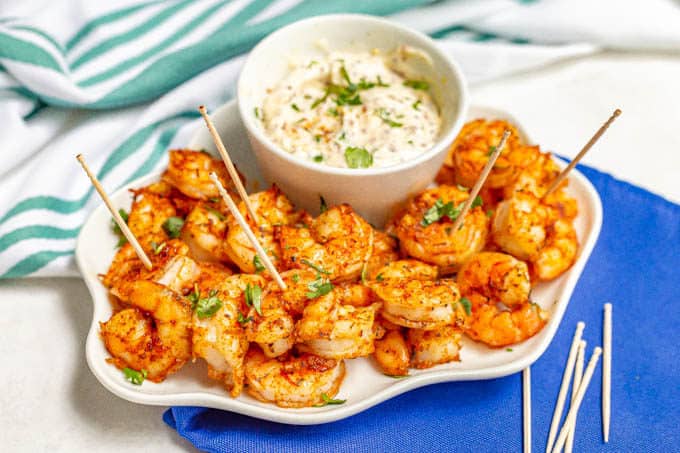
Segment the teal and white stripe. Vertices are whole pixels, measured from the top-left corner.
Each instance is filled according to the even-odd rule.
[[[639,20],[639,30],[624,30],[615,22],[603,27],[596,13],[625,7],[614,0],[591,2],[580,0],[523,1],[517,0],[230,0],[120,0],[114,8],[109,3],[74,0],[67,2],[40,2],[41,9],[23,17],[0,17],[0,148],[4,152],[0,165],[0,278],[76,274],[72,256],[76,236],[88,212],[100,202],[72,157],[82,151],[109,192],[166,164],[166,149],[185,145],[191,132],[198,125],[196,107],[204,103],[211,109],[229,100],[245,53],[266,34],[294,20],[323,13],[354,12],[385,15],[436,37],[445,50],[457,58],[472,83],[596,51],[600,46],[676,49],[680,46],[679,13],[663,0],[631,6],[630,17],[654,18],[654,29],[645,26],[650,20]],[[0,14],[8,8],[0,4]]]

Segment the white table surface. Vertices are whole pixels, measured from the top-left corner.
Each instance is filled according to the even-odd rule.
[[[88,292],[80,279],[35,279],[0,282],[0,322],[2,367],[0,401],[0,451],[25,451],[76,452],[83,451],[112,452],[130,451],[165,452],[191,450],[191,445],[163,423],[161,417],[165,408],[140,406],[119,399],[100,386],[85,364],[84,343],[91,316]],[[502,108],[514,113],[543,148],[567,155],[574,155],[616,106],[625,112],[586,158],[585,162],[680,203],[680,55],[650,55],[607,53],[554,66],[473,87],[473,102]]]

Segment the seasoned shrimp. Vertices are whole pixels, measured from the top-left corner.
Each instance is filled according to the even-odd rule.
[[[337,393],[345,374],[345,366],[342,360],[327,359],[310,354],[303,354],[297,357],[290,355],[278,358],[268,358],[256,347],[251,347],[246,357],[245,366],[246,389],[248,393],[260,401],[274,403],[281,407],[290,407],[295,408],[311,406],[324,403],[322,394],[329,398],[333,398]]]
[[[167,170],[162,176],[163,180],[175,187],[184,194],[192,198],[206,200],[213,198],[219,198],[220,194],[209,176],[212,172],[216,173],[225,188],[233,187],[224,164],[218,159],[205,152],[182,149],[169,151],[169,162]]]
[[[394,223],[394,230],[400,241],[400,245],[403,253],[428,263],[437,265],[443,275],[455,272],[459,266],[473,254],[482,250],[486,242],[488,231],[488,217],[480,205],[469,210],[461,226],[457,231],[453,231],[451,220],[446,214],[456,210],[468,198],[469,193],[454,186],[440,186],[422,192],[410,200],[403,212]]]
[[[396,260],[399,258],[397,247],[397,242],[395,238],[383,232],[375,230],[374,232],[373,249],[366,265],[365,277],[373,279],[377,276],[377,271],[387,264]]]
[[[556,278],[570,268],[576,259],[578,251],[578,241],[575,230],[571,222],[564,220],[557,220],[547,228],[547,238],[544,245],[531,260],[531,269],[534,275],[540,280],[550,280]]]
[[[408,346],[411,352],[411,366],[420,369],[429,368],[439,364],[460,360],[459,354],[461,349],[462,329],[452,326],[444,326],[434,330],[409,329],[407,335]]]
[[[147,378],[154,382],[161,382],[170,374],[176,372],[191,357],[191,308],[186,299],[160,284],[149,281],[139,280],[133,284],[128,301],[133,307],[121,311],[113,315],[109,321],[100,324],[102,338],[108,351],[113,357],[112,362],[119,368],[128,367],[139,371],[143,370],[147,372]]]
[[[464,296],[473,292],[479,293],[487,298],[500,301],[507,306],[511,307],[528,301],[531,287],[528,269],[526,263],[504,253],[488,252],[482,252],[475,255],[462,266],[457,276],[457,283],[461,292]]]
[[[480,295],[474,293],[466,296],[472,301],[472,316],[464,332],[473,339],[483,342],[492,347],[504,347],[524,341],[539,332],[547,322],[547,313],[537,305],[527,301],[509,310],[501,307],[496,303],[492,302]]]
[[[249,195],[249,199],[258,217],[258,225],[253,222],[247,214],[244,202],[239,202],[239,209],[248,222],[259,241],[278,270],[286,269],[280,259],[281,253],[279,243],[274,239],[273,226],[294,225],[300,218],[300,213],[296,212],[290,200],[274,185],[268,190]],[[233,217],[228,218],[228,231],[226,239],[226,252],[233,262],[245,273],[254,273],[263,269],[255,250],[243,229]]]
[[[414,259],[404,259],[391,262],[379,269],[376,273],[375,277],[378,281],[406,279],[425,280],[435,280],[438,275],[438,271],[437,267]]]
[[[354,295],[353,291],[332,290],[327,294],[321,296],[310,302],[304,310],[303,315],[296,327],[296,335],[300,350],[313,353],[322,357],[337,359],[352,358],[368,355],[374,351],[374,344],[375,334],[374,323],[376,312],[380,305],[376,303],[366,306],[350,305],[343,300],[342,295],[347,294]]]
[[[225,210],[223,203],[199,202],[188,215],[185,220],[181,232],[181,237],[188,246],[192,257],[200,261],[229,262],[230,259],[225,246],[228,224],[227,218],[228,214]]]
[[[374,232],[372,227],[357,214],[353,210],[349,205],[343,204],[328,209],[311,222],[308,228],[304,227],[282,226],[277,228],[277,235],[280,243],[283,262],[287,268],[306,268],[310,267],[321,270],[333,281],[350,281],[359,277],[365,264],[370,257],[373,247]]]
[[[504,251],[522,260],[526,261],[535,256],[545,243],[546,235],[546,227],[548,220],[548,212],[533,195],[524,192],[515,194],[512,198],[505,200],[498,205],[492,219],[492,240]]]
[[[248,348],[248,343],[242,324],[245,304],[244,291],[248,285],[263,285],[264,281],[260,276],[241,274],[223,278],[203,280],[193,298],[197,307],[193,317],[193,356],[205,359],[208,364],[208,374],[210,378],[221,381],[233,396],[238,396],[243,388],[244,376],[243,362]]]
[[[131,231],[136,238],[145,237],[146,242],[152,242],[161,243],[169,238],[163,228],[163,226],[167,219],[176,215],[176,210],[171,200],[165,196],[157,193],[153,189],[144,188],[134,192],[134,200],[132,204],[127,223]]]
[[[134,283],[140,280],[153,281],[163,285],[180,294],[184,294],[192,288],[194,282],[200,274],[200,270],[196,262],[187,257],[188,248],[181,240],[168,240],[147,251],[153,267],[150,271],[146,269],[130,244],[124,244],[116,254],[107,273],[102,276],[102,283],[110,289],[111,293],[122,301],[127,302]],[[139,238],[142,245],[152,242],[144,238]]]
[[[460,303],[460,293],[458,287],[452,280],[444,279],[436,281],[409,279],[388,279],[381,281],[372,281],[367,283],[383,303],[381,314],[387,320],[395,324],[405,327],[432,330],[450,324],[460,324],[464,322],[466,316],[464,308]]]
[[[374,357],[377,363],[384,374],[395,376],[407,376],[410,363],[410,353],[409,348],[403,335],[399,330],[389,330],[380,340],[376,339]]]
[[[485,183],[485,187],[500,188],[513,182],[521,170],[526,167],[537,158],[538,152],[537,147],[531,147],[523,144],[515,127],[505,121],[499,120],[488,121],[483,119],[479,119],[466,123],[452,145],[439,178],[442,182],[453,177],[453,182],[468,187],[472,187],[479,177],[488,160],[491,153],[499,143],[503,132],[507,129],[512,132]]]

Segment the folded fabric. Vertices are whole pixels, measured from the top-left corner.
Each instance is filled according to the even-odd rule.
[[[0,2],[0,122],[3,126],[0,147],[4,152],[0,167],[0,278],[77,275],[73,257],[75,238],[88,213],[100,203],[72,156],[82,151],[108,191],[112,191],[138,177],[166,165],[166,148],[183,146],[198,123],[196,107],[202,103],[212,109],[229,100],[243,59],[240,55],[268,33],[292,21],[308,16],[343,11],[386,15],[438,38],[445,50],[459,61],[471,83],[545,65],[557,60],[590,54],[602,48],[649,49],[677,49],[680,45],[680,8],[671,0],[649,0],[645,2],[602,0],[594,3],[584,0],[521,1],[517,0],[376,0],[360,2],[345,0],[195,0],[95,2],[78,0],[67,2]]]
[[[599,240],[577,286],[555,338],[546,352],[532,367],[532,422],[534,451],[543,451],[564,366],[576,323],[585,320],[584,339],[588,342],[587,358],[595,346],[601,345],[602,307],[605,302],[613,302],[612,422],[608,451],[674,451],[680,444],[680,430],[677,421],[680,416],[680,358],[679,343],[680,305],[676,302],[680,283],[680,207],[648,192],[587,167],[580,167],[601,195],[604,211],[604,222]],[[500,379],[432,385],[404,394],[348,419],[318,426],[288,426],[207,408],[173,407],[164,414],[164,420],[199,449],[212,452],[299,451],[307,452],[404,451],[483,452],[522,451],[522,397],[520,374]],[[600,369],[599,364],[579,413],[574,451],[603,451],[600,408]]]

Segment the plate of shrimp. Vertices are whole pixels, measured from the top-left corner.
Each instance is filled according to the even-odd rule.
[[[278,187],[266,185],[258,172],[234,102],[215,111],[214,122],[250,193],[249,199],[259,219],[251,228],[285,284],[285,289],[275,283],[243,229],[224,204],[208,175],[214,171],[228,191],[238,199],[208,132],[199,127],[186,149],[170,150],[167,170],[141,178],[110,196],[115,205],[126,212],[126,222],[154,265],[147,269],[129,245],[111,227],[111,217],[103,205],[97,208],[82,228],[76,250],[76,260],[94,301],[94,313],[86,344],[87,363],[100,382],[117,396],[142,404],[206,406],[287,424],[318,424],[343,419],[407,391],[438,382],[489,379],[516,373],[536,361],[549,345],[598,236],[602,219],[602,206],[594,187],[576,170],[549,196],[540,198],[565,164],[534,144],[511,115],[491,108],[473,107],[433,186],[407,199],[383,229],[371,225],[348,205],[327,206],[321,197],[318,215],[299,210]],[[505,128],[512,134],[459,229],[452,231],[452,223]],[[238,209],[248,219],[245,203],[239,202]]]

